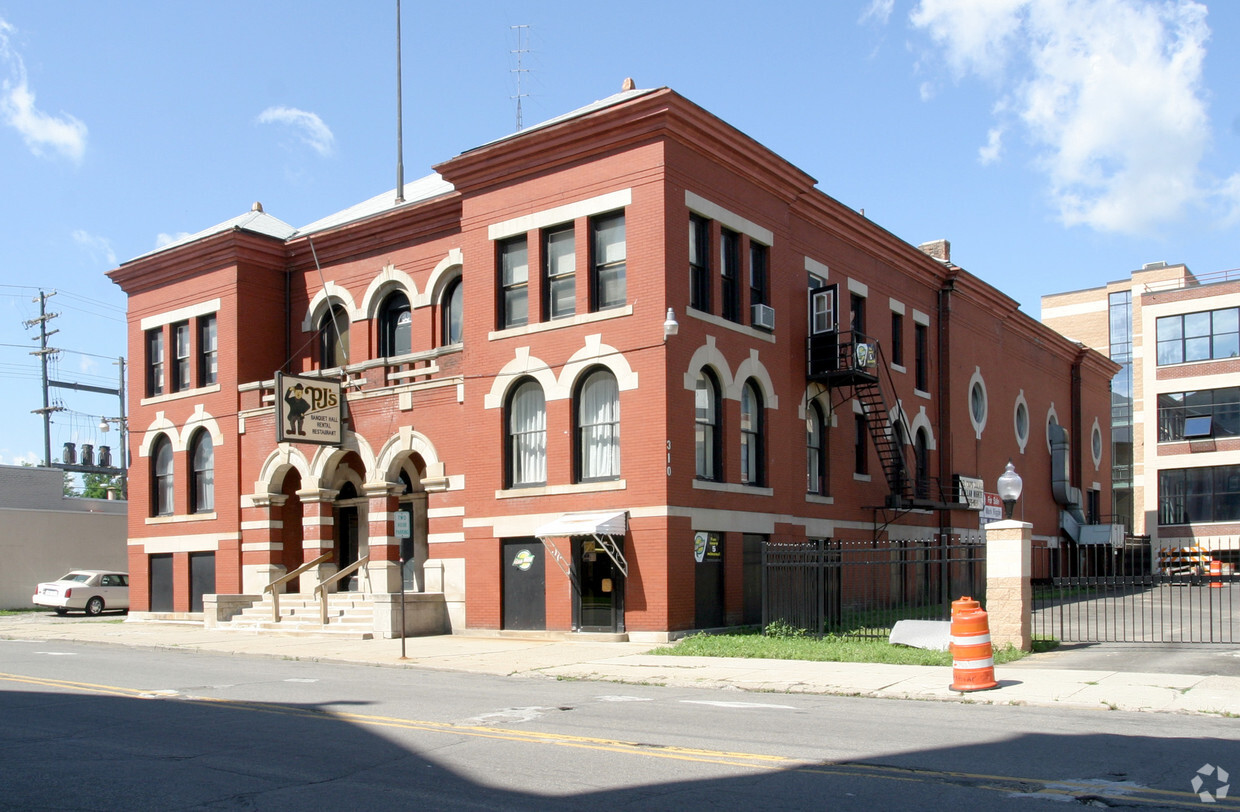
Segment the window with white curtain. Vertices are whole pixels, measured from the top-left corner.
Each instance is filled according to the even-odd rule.
[[[528,260],[527,239],[524,236],[503,241],[499,244],[502,298],[501,329],[527,325],[529,316],[528,299]]]
[[[546,423],[545,396],[539,383],[529,378],[517,386],[510,398],[507,417],[509,457],[508,461],[509,487],[518,487],[544,485],[546,481]]]
[[[574,315],[575,309],[575,244],[573,227],[570,225],[545,232],[544,237],[544,258],[545,280],[544,284],[545,312],[550,320]]]
[[[745,384],[742,390],[741,405],[741,483],[749,485],[762,485],[764,476],[763,421],[763,409],[761,397],[751,380]]]
[[[807,411],[806,421],[807,481],[807,493],[824,495],[828,493],[826,470],[826,422],[821,408],[817,402],[811,402]]]
[[[702,369],[697,376],[695,395],[695,440],[696,474],[697,478],[708,480],[717,480],[719,476],[718,462],[719,458],[719,412],[718,408],[719,390],[714,376],[708,371]]]
[[[592,278],[593,296],[592,309],[596,311],[625,305],[627,301],[626,284],[626,233],[624,212],[620,211],[594,218],[592,222],[593,237],[592,254]]]
[[[596,370],[586,378],[579,391],[577,410],[578,450],[578,468],[580,481],[618,480],[620,474],[619,416],[618,384],[613,374],[607,370]]]
[[[172,515],[174,511],[174,470],[172,445],[167,436],[161,434],[154,442],[151,453],[152,487],[151,512],[153,516],[165,516]]]
[[[462,340],[463,318],[463,288],[462,281],[459,277],[448,284],[445,290],[442,306],[442,340],[444,345],[460,344]]]
[[[190,512],[199,513],[214,511],[214,467],[212,438],[206,430],[198,430],[191,443],[191,471],[192,481],[190,491],[193,502]]]

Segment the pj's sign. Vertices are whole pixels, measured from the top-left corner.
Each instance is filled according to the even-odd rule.
[[[316,378],[298,377],[277,372],[275,376],[276,398],[276,442],[306,443],[339,446],[343,441],[343,392],[341,383]]]

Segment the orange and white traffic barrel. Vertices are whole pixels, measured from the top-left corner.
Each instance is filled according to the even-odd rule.
[[[994,661],[987,613],[979,608],[965,610],[953,615],[950,630],[950,648],[953,659],[953,681],[950,690],[965,692],[991,689],[999,686],[994,677]]]
[[[1209,567],[1210,579],[1210,587],[1215,588],[1223,588],[1222,575],[1222,561],[1215,559],[1210,561]]]

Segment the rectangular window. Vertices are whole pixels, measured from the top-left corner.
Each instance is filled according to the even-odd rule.
[[[1226,387],[1218,389],[1188,392],[1162,393],[1158,394],[1158,442],[1173,442],[1206,437],[1240,437],[1240,387]]]
[[[1236,357],[1240,354],[1240,308],[1228,308],[1212,311],[1205,311],[1158,318],[1156,322],[1157,364],[1162,365],[1197,362]]]
[[[501,273],[501,290],[502,300],[501,327],[506,328],[522,326],[528,324],[528,258],[527,241],[525,236],[502,241],[499,246]]]
[[[1159,524],[1166,525],[1217,522],[1234,522],[1240,520],[1240,464],[1212,467],[1164,470],[1159,472]]]
[[[767,266],[769,250],[767,246],[750,241],[750,268],[749,272],[750,282],[750,304],[768,304],[768,273]]]
[[[146,396],[150,397],[163,394],[165,382],[164,363],[164,335],[161,327],[146,331]]]
[[[710,301],[711,281],[709,265],[709,242],[710,222],[698,215],[691,215],[689,237],[690,267],[690,306],[702,312],[710,312]]]
[[[572,225],[546,232],[544,236],[544,265],[545,281],[544,285],[545,311],[550,319],[557,319],[573,315],[575,311],[575,243]]]
[[[866,329],[865,308],[866,300],[864,296],[854,293],[850,295],[850,308],[851,328],[855,335],[854,340],[861,341],[866,337]]]
[[[215,314],[211,314],[198,319],[199,345],[198,349],[199,369],[199,386],[215,385],[218,381],[218,349],[217,318]]]
[[[175,362],[173,369],[172,391],[183,391],[192,387],[191,377],[190,330],[188,322],[181,322],[172,325],[175,354]]]
[[[626,237],[625,216],[623,211],[597,217],[592,220],[592,298],[594,311],[624,306],[627,302],[626,281]]]
[[[740,234],[726,229],[721,229],[721,244],[720,265],[722,284],[722,317],[730,321],[740,322],[740,282],[739,277],[740,267]]]
[[[855,473],[863,475],[868,474],[868,424],[865,414],[854,414],[854,420],[855,436],[854,440],[855,450],[855,462],[854,469]]]
[[[903,366],[904,362],[903,349],[903,314],[893,311],[891,315],[891,363],[896,365]]]
[[[928,326],[920,324],[915,324],[915,388],[924,392],[928,392],[928,354],[929,350],[928,341]]]

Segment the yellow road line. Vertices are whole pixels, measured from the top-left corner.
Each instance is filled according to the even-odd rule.
[[[161,694],[150,690],[0,673],[0,681],[134,698],[175,699],[206,705],[216,705],[239,710],[350,723],[365,726],[439,733],[536,744],[545,744],[624,754],[748,768],[920,783],[950,784],[1019,795],[1072,799],[1086,796],[1133,803],[1154,804],[1201,808],[1196,793],[1156,789],[1136,785],[1095,783],[1083,780],[1063,780],[911,768],[851,762],[816,762],[784,756],[660,745],[604,738],[420,720],[322,710],[260,702]],[[1215,808],[1240,808],[1240,800],[1229,798],[1218,800]]]

